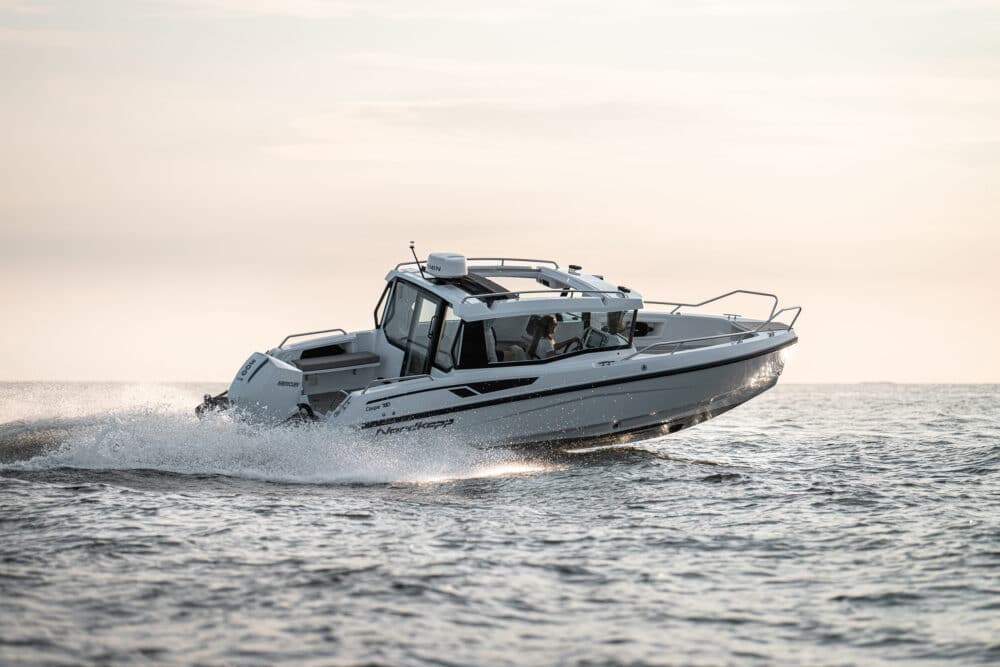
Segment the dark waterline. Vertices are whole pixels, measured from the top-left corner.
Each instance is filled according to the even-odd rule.
[[[1000,655],[1000,387],[927,385],[781,386],[743,407],[689,430],[631,448],[533,457],[501,451],[480,452],[455,441],[362,442],[318,429],[258,431],[223,421],[196,422],[189,413],[205,386],[0,384],[0,663],[7,664],[669,664],[996,664]]]

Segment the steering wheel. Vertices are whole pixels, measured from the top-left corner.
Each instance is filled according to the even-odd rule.
[[[565,347],[565,353],[576,352],[585,349],[584,341],[586,341],[592,330],[590,327],[586,327],[581,333],[577,340],[570,343]]]

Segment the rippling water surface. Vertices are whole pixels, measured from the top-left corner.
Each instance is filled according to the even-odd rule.
[[[744,406],[695,428],[628,448],[531,456],[503,450],[479,451],[456,441],[401,440],[371,443],[319,427],[260,431],[219,418],[198,423],[190,410],[209,386],[187,386],[0,384],[0,664],[558,664],[984,664],[1000,662],[1000,388],[993,386],[781,386]]]

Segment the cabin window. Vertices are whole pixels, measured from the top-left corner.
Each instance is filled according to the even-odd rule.
[[[632,330],[636,311],[612,312],[564,312],[547,315],[530,315],[496,319],[484,323],[484,334],[490,363],[508,363],[552,360],[570,354],[627,347],[631,345]],[[490,352],[491,345],[495,351],[495,358]],[[553,321],[555,326],[550,333]]]
[[[484,332],[484,322],[480,321],[463,322],[460,331],[460,340],[457,346],[457,353],[458,367],[464,369],[486,367],[489,361],[487,356]]]
[[[380,328],[382,322],[384,322],[389,304],[387,298],[394,283],[388,283],[385,287],[373,311],[374,323],[376,329]]]
[[[387,339],[396,346],[405,349],[418,294],[417,288],[405,282],[397,281],[388,300],[382,320],[382,326]]]

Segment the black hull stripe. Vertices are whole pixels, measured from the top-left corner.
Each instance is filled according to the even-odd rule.
[[[764,351],[718,361],[637,376],[595,382],[534,392],[445,408],[362,423],[360,429],[365,429],[419,419],[432,417],[513,402],[616,385],[642,381],[675,375],[684,374],[733,364],[774,353],[797,342],[797,338]]]
[[[481,394],[492,393],[518,387],[529,385],[537,381],[538,377],[529,377],[527,378],[518,378],[476,382],[468,383],[468,387]]]
[[[435,391],[452,390],[467,388],[473,390],[470,395],[489,393],[531,384],[538,380],[537,376],[528,378],[519,378],[458,384],[433,387],[387,397],[368,400],[367,405],[379,403],[417,394]]]

